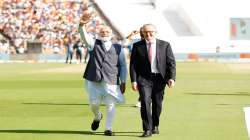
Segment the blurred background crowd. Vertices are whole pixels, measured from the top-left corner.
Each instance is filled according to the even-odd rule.
[[[79,39],[78,26],[80,20],[84,14],[88,14],[93,17],[87,26],[87,31],[94,36],[100,26],[99,25],[105,24],[112,27],[114,35],[113,41],[118,41],[125,47],[131,48],[131,44],[141,38],[138,32],[142,24],[151,23],[157,26],[157,38],[169,41],[173,47],[173,51],[177,60],[214,60],[218,58],[228,60],[250,59],[250,23],[249,6],[250,2],[247,0],[234,0],[230,1],[224,0],[219,1],[215,0],[118,0],[0,0],[0,61],[5,62],[22,59],[23,60],[55,60],[66,61],[70,60],[73,52],[74,58],[76,58],[78,48],[82,51],[83,56],[87,54],[87,50],[83,48],[83,44]],[[32,54],[31,50],[38,47],[42,51],[31,57],[25,57],[25,55],[12,55],[15,54]],[[132,32],[137,32],[136,36]]]
[[[33,41],[41,42],[42,46],[42,52],[48,54],[56,53],[63,54],[67,53],[67,48],[66,44],[71,40],[71,43],[75,43],[79,40],[79,36],[77,32],[79,20],[85,10],[93,9],[93,4],[87,0],[64,1],[46,0],[1,0],[0,5],[0,32],[3,37],[1,38],[0,43],[0,49],[1,53],[15,54],[20,53],[25,53],[27,50],[27,46],[28,42],[35,42]],[[100,16],[96,15],[91,24],[93,24],[92,29],[90,24],[89,30],[93,30],[93,27],[97,25],[102,23]]]

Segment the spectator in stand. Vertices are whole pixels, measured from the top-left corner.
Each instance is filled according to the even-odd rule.
[[[71,65],[72,62],[74,50],[73,49],[74,42],[73,41],[70,37],[66,38],[65,39],[65,44],[67,53],[66,54],[66,62],[64,63],[68,63],[68,61]]]
[[[0,55],[1,53],[4,54],[9,54],[9,43],[5,40],[4,39],[0,41]]]
[[[82,10],[87,8],[88,0],[84,0],[80,3],[76,1],[62,1],[58,2],[42,0],[2,0],[0,10],[0,24],[1,34],[4,34],[10,37],[10,44],[13,45],[9,48],[15,48],[17,53],[20,46],[18,44],[24,43],[28,41],[37,40],[41,41],[43,45],[44,44],[50,44],[50,46],[55,46],[56,39],[62,40],[66,33],[69,32],[71,36],[77,33],[77,26],[76,24],[79,20],[82,15]],[[53,53],[53,47],[48,47],[45,52]],[[63,51],[62,46],[60,45],[58,50]]]
[[[75,49],[76,55],[77,63],[82,63],[82,54],[83,46],[80,40],[80,39],[77,38],[75,43],[73,47],[74,51]]]

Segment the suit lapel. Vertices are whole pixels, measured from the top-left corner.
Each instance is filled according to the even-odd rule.
[[[160,42],[157,38],[156,41],[156,55],[157,65],[156,65],[158,69],[158,65],[160,65],[161,60],[161,56],[162,52],[160,45]]]
[[[143,42],[142,46],[140,46],[142,51],[142,55],[143,54],[147,55],[145,57],[149,56],[148,55],[147,47],[146,42],[144,39]]]

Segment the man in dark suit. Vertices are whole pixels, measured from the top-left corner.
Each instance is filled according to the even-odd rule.
[[[130,65],[130,74],[132,85],[132,90],[139,91],[141,102],[141,115],[143,127],[144,133],[143,131],[142,137],[148,137],[154,134],[159,134],[159,130],[158,128],[159,124],[159,120],[162,109],[162,103],[164,94],[164,90],[167,84],[169,88],[175,86],[176,68],[176,64],[175,60],[170,44],[167,42],[156,38],[156,27],[151,24],[145,24],[143,27],[143,31],[144,39],[134,44],[131,56]]]

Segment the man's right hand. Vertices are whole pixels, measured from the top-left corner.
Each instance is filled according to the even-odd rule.
[[[134,91],[138,91],[138,87],[137,82],[132,82],[132,88]]]
[[[88,9],[87,9],[83,11],[83,14],[81,18],[80,23],[82,25],[86,24],[92,20],[95,16],[95,12],[91,11]]]

